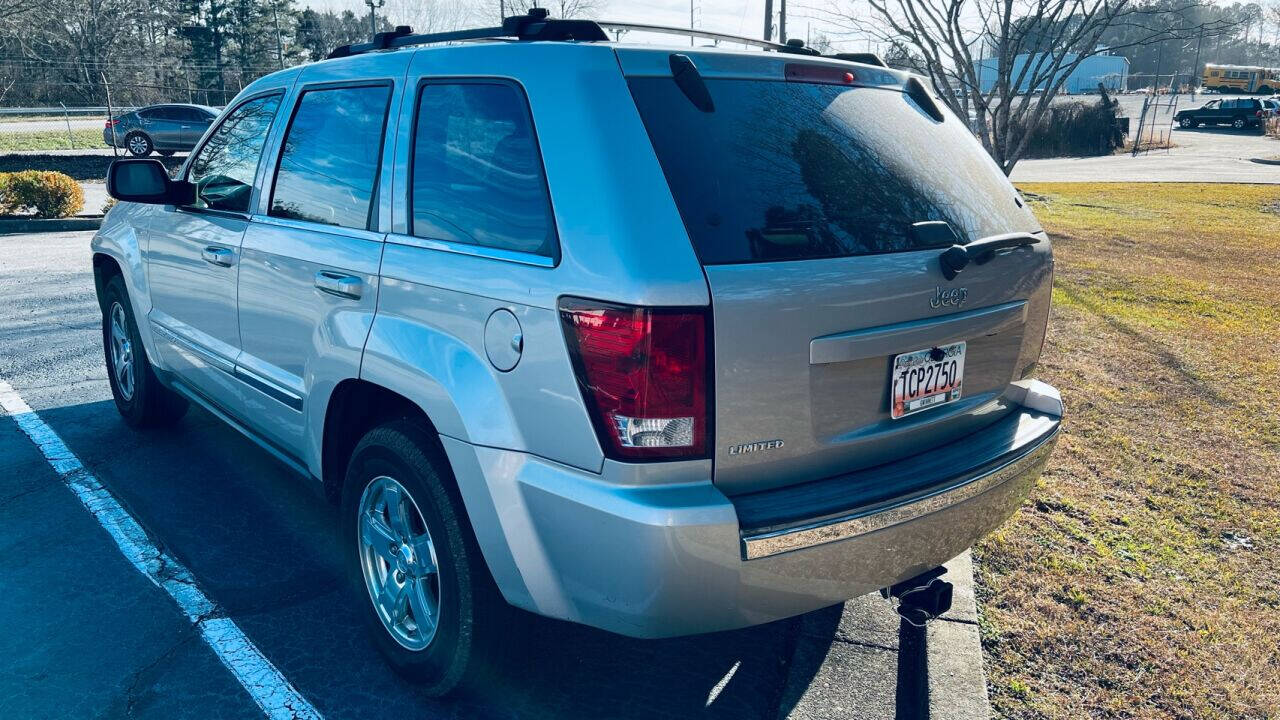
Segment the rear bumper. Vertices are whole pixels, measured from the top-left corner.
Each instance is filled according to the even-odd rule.
[[[992,426],[1007,446],[981,445],[985,454],[950,468],[964,467],[908,494],[870,503],[856,493],[847,498],[856,505],[840,509],[837,495],[819,493],[825,512],[813,518],[771,514],[737,498],[730,500],[709,482],[710,462],[657,465],[661,484],[625,465],[606,463],[603,476],[573,469],[528,454],[474,446],[445,437],[445,444],[486,561],[507,601],[526,610],[637,637],[668,637],[756,625],[821,608],[893,584],[945,562],[1003,523],[1019,506],[1042,471],[1059,434],[1061,407],[1052,388],[1036,382],[1023,407]],[[856,487],[912,469],[899,463],[839,483]]]

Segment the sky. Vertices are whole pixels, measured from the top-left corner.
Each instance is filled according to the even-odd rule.
[[[695,26],[705,30],[759,38],[763,35],[764,0],[693,0]],[[690,0],[604,0],[605,6],[596,19],[689,27]],[[865,41],[839,34],[839,28],[812,16],[817,15],[804,0],[789,0],[787,27],[789,37],[806,37],[807,32],[826,33],[836,48],[844,50],[866,50]],[[367,17],[368,10],[363,0],[298,0],[297,5],[340,10],[348,9]],[[841,0],[818,0],[834,9]],[[479,0],[483,5],[496,5],[498,0]],[[774,0],[775,23],[780,0]],[[388,16],[393,25],[398,22],[393,13]],[[451,0],[436,0],[443,4]],[[643,38],[628,38],[636,42]],[[395,6],[389,2],[387,10]],[[852,0],[845,5],[852,6]]]

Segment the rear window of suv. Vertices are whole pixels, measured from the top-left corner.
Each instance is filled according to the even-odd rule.
[[[953,116],[938,124],[899,90],[765,80],[706,79],[715,111],[702,112],[689,100],[671,78],[629,78],[630,88],[695,249],[704,265],[841,257],[925,249],[938,241],[913,238],[911,225],[922,221],[946,221],[967,241],[1005,232],[1039,230],[1034,218],[1018,204],[1013,188],[963,124]]]

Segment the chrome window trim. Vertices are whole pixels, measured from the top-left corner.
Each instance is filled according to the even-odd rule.
[[[204,208],[184,205],[182,206],[171,206],[175,212],[179,212],[200,215],[209,215],[246,221],[250,220],[250,216],[248,212],[235,211],[212,208]]]
[[[317,232],[335,236],[381,243],[386,235],[381,232],[288,218],[283,218],[261,214],[252,214],[247,219],[252,223],[299,230],[309,232]]]
[[[385,236],[388,243],[456,254],[465,255],[544,268],[554,268],[557,263],[553,258],[536,253],[530,253],[427,238],[396,233],[390,233]]]
[[[1038,467],[1047,461],[1061,430],[1060,423],[1031,449],[999,466],[918,495],[895,499],[884,504],[856,510],[850,513],[781,529],[743,536],[740,540],[743,560],[751,560],[856,537],[908,522],[967,501],[1032,471],[1038,475]]]

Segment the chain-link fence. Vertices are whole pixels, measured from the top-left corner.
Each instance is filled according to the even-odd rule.
[[[55,60],[0,60],[0,154],[81,153],[163,155],[183,154],[191,148],[220,108],[253,79],[279,68],[275,66],[232,71],[195,64],[166,67],[151,67],[138,64],[95,67],[78,63],[61,63]]]

